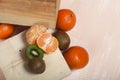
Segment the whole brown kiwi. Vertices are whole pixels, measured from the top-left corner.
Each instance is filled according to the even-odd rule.
[[[70,44],[70,38],[68,34],[64,31],[58,30],[57,30],[53,33],[53,37],[54,35],[57,39],[59,43],[59,46],[60,50],[64,50],[68,48]]]
[[[46,67],[45,61],[43,59],[39,58],[36,58],[29,60],[28,65],[29,70],[34,73],[39,74],[43,73],[45,71]]]

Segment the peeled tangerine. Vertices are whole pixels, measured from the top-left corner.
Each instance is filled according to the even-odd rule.
[[[54,37],[51,35],[51,33],[46,32],[44,33],[40,36],[37,38],[36,43],[38,46],[39,47],[43,49],[46,53],[51,53],[55,51],[58,47],[58,40]]]
[[[47,27],[49,25],[43,24],[36,24],[32,26],[26,33],[26,39],[28,44],[35,44],[40,48],[44,50],[44,52],[49,53],[51,53],[55,51],[58,47],[58,40],[54,37],[52,35],[49,31]]]
[[[44,23],[37,23],[32,26],[30,28],[26,33],[26,39],[28,44],[35,44],[37,37],[43,33],[43,32],[47,31],[47,27],[48,25]]]

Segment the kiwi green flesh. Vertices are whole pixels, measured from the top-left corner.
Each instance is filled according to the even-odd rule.
[[[43,58],[44,54],[44,51],[40,48],[33,44],[29,44],[26,49],[26,54],[29,60],[30,59],[39,58]]]

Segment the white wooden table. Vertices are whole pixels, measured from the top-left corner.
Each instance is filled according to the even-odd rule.
[[[86,48],[89,53],[90,60],[88,65],[84,68],[79,70],[74,71],[73,70],[71,75],[64,79],[62,80],[120,80],[120,0],[61,0],[61,3],[60,8],[67,8],[72,9],[75,13],[77,17],[77,23],[74,29],[68,32],[72,40],[71,46],[76,45],[78,45]]]
[[[71,72],[73,73],[62,80],[119,80],[120,78],[120,49],[119,51],[120,45],[120,31],[119,33],[120,27],[119,29],[120,23],[120,0],[61,0],[60,9],[64,8],[68,8],[73,10],[75,13],[77,17],[77,22],[75,26],[75,28],[70,31],[68,31],[68,33],[70,36],[72,40],[71,39],[71,44],[70,46],[78,45],[84,47],[89,53],[90,60],[88,64],[85,68],[73,71]]]

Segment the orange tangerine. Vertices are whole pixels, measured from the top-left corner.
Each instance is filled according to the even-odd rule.
[[[28,44],[36,44],[39,48],[43,49],[46,53],[51,53],[55,51],[58,47],[58,42],[56,38],[52,36],[51,31],[50,33],[50,29],[46,28],[49,26],[47,24],[43,24],[40,23],[36,24],[35,24],[32,26],[30,28],[26,33],[26,39]]]
[[[42,23],[38,23],[34,24],[34,25],[30,27],[26,33],[26,39],[28,44],[35,44],[37,37],[43,33],[43,32],[47,31],[47,25]]]
[[[54,52],[57,48],[58,46],[58,42],[56,38],[51,35],[51,33],[47,32],[43,33],[41,34],[43,35],[41,35],[37,38],[36,43],[38,46],[38,47],[43,49],[46,53],[50,53]]]
[[[58,47],[58,40],[54,37],[52,37],[52,40],[48,46],[47,44],[47,47],[45,51],[47,52],[45,53],[51,53],[55,51]]]
[[[36,40],[36,43],[40,48],[44,49],[46,46],[47,45],[51,42],[52,36],[50,33],[46,32],[42,33]]]

